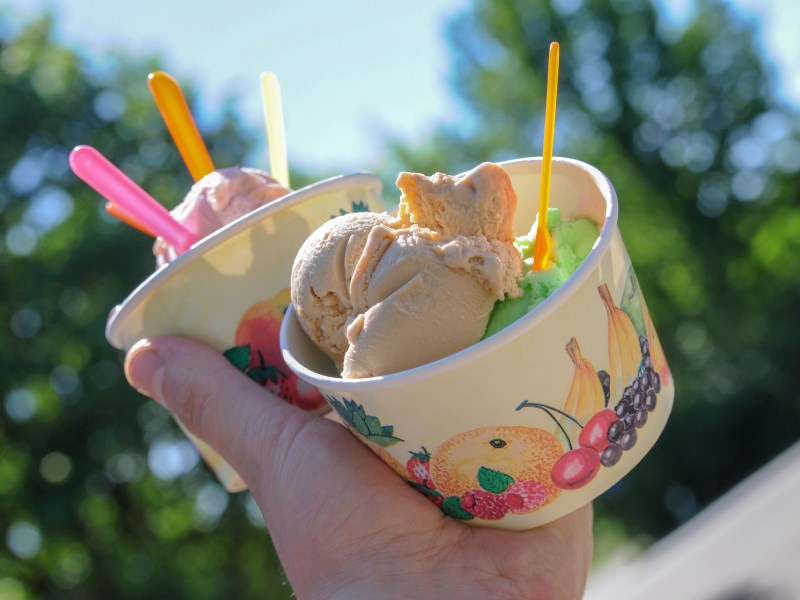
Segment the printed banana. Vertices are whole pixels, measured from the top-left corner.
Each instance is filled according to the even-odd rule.
[[[582,425],[593,415],[603,409],[605,405],[605,395],[596,371],[592,363],[583,356],[577,340],[573,337],[565,347],[574,365],[574,374],[564,407],[564,412],[571,415]],[[573,421],[563,416],[560,420],[562,425],[572,440],[576,440],[581,430]]]
[[[597,289],[607,309],[608,329],[609,373],[611,381],[611,390],[612,398],[619,399],[622,395],[624,388],[636,378],[642,358],[642,353],[638,335],[631,319],[624,310],[616,306],[607,285],[603,284]]]
[[[652,361],[653,367],[659,375],[661,385],[668,385],[671,379],[671,375],[664,353],[653,326],[651,317],[642,296],[641,301],[643,310],[647,337],[650,351],[650,357]]]

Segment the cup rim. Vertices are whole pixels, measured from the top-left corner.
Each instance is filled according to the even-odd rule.
[[[595,167],[577,159],[553,157],[553,169],[563,166],[575,167],[587,174],[606,200],[605,220],[593,248],[579,267],[556,291],[538,306],[519,319],[511,326],[506,327],[489,337],[447,356],[423,365],[392,374],[358,379],[347,379],[324,375],[308,368],[296,359],[287,344],[289,326],[295,321],[301,330],[293,305],[289,305],[281,325],[279,341],[283,358],[291,370],[303,379],[324,390],[351,393],[369,393],[418,383],[461,367],[494,351],[523,335],[554,312],[570,295],[580,287],[597,267],[607,252],[617,227],[618,215],[618,199],[614,188],[608,177]],[[527,157],[498,162],[501,166],[515,171],[529,165],[543,162],[541,157]]]
[[[143,281],[119,304],[113,308],[107,320],[105,332],[106,338],[113,346],[122,349],[124,345],[120,334],[127,317],[153,292],[168,279],[187,268],[195,261],[231,238],[274,216],[280,212],[312,199],[319,194],[357,187],[372,188],[379,196],[383,189],[382,180],[374,174],[365,172],[358,172],[328,178],[293,191],[244,215],[220,228],[195,243],[186,251],[168,263],[158,268]]]

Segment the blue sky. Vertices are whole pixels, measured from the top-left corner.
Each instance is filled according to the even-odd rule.
[[[144,0],[133,2],[85,0],[0,0],[0,4],[13,7],[25,16],[49,10],[57,15],[57,39],[100,59],[111,48],[121,48],[132,54],[159,53],[175,77],[197,83],[201,94],[198,121],[213,118],[227,92],[240,97],[239,110],[245,123],[264,131],[258,74],[264,71],[275,71],[281,84],[290,165],[297,164],[322,175],[362,170],[375,163],[380,154],[382,134],[387,131],[413,143],[440,121],[457,119],[458,108],[448,89],[449,53],[443,30],[447,17],[471,4],[468,0],[405,0],[398,2],[295,0],[194,0],[190,9],[184,1]],[[764,51],[776,62],[786,97],[800,105],[800,67],[800,49],[792,25],[800,21],[800,2],[781,0],[730,0],[762,25]],[[657,0],[678,20],[692,11],[693,0]],[[268,168],[266,149],[262,146],[250,160],[249,166]],[[580,0],[553,0],[570,5],[580,4]]]

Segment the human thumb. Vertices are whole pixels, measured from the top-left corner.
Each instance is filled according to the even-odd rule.
[[[169,410],[187,429],[210,445],[250,484],[267,467],[265,457],[273,456],[272,448],[283,432],[300,427],[308,415],[288,405],[235,369],[220,353],[205,345],[189,339],[173,337],[140,340],[126,355],[125,372],[131,385]]]

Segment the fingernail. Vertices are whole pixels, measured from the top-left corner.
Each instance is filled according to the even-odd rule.
[[[145,340],[136,344],[127,355],[125,367],[126,375],[130,383],[141,393],[163,404],[163,394],[164,362],[157,350],[151,343]]]

